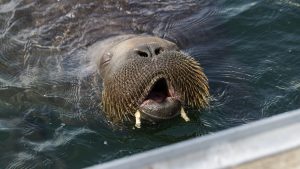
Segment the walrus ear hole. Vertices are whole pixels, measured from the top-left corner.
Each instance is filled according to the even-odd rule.
[[[163,52],[163,48],[159,47],[160,48],[156,48],[154,51],[156,56],[157,55],[158,55]]]
[[[135,52],[137,53],[137,54],[142,57],[148,57],[148,54],[145,52],[139,50]]]

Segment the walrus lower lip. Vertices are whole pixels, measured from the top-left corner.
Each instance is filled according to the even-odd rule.
[[[143,103],[140,107],[140,109],[142,113],[142,118],[144,119],[151,120],[149,121],[157,120],[170,119],[175,117],[175,116],[179,115],[180,111],[181,105],[180,101],[172,97],[168,97],[162,102],[157,102],[153,100],[148,100]]]
[[[143,102],[140,106],[140,109],[142,113],[142,118],[150,120],[170,119],[178,115],[180,110],[181,104],[179,100],[175,98],[174,93],[175,92],[171,92],[170,88],[168,86],[166,79],[162,78],[155,82],[148,94]]]

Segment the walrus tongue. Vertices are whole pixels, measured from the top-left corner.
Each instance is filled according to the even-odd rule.
[[[154,101],[158,103],[162,103],[167,97],[168,96],[164,93],[159,92],[155,91],[150,93],[145,101],[148,102],[146,101],[150,102],[148,101]]]

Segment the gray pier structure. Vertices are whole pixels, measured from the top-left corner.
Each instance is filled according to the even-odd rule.
[[[90,167],[87,169],[221,169],[225,168],[236,169],[296,169],[300,169],[300,109],[284,113],[254,122],[196,138],[178,143],[144,152]]]

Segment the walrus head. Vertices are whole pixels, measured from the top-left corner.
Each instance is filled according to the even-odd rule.
[[[109,45],[103,50],[98,62],[99,73],[103,80],[102,103],[103,110],[108,118],[114,122],[118,122],[122,121],[131,120],[136,116],[136,126],[140,128],[140,118],[152,121],[156,121],[165,119],[169,119],[181,114],[185,120],[189,120],[184,111],[183,107],[187,106],[197,108],[203,108],[208,106],[209,89],[208,85],[208,81],[199,63],[190,56],[180,51],[177,45],[167,40],[151,36],[136,36],[132,35],[125,38],[117,38]]]

